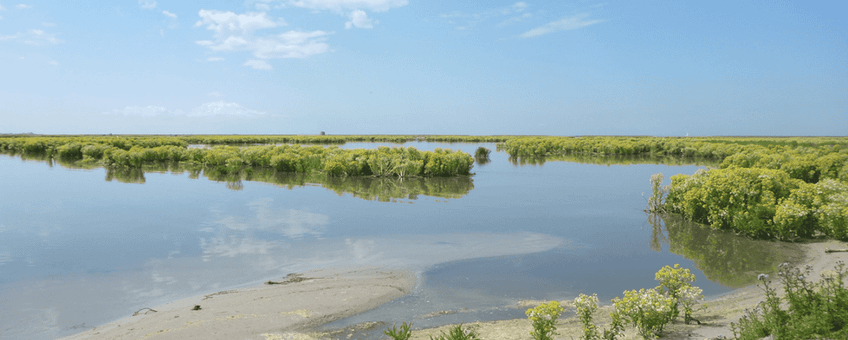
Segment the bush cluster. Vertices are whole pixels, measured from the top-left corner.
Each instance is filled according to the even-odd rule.
[[[773,335],[775,339],[845,339],[848,333],[848,291],[845,287],[845,263],[839,262],[833,272],[828,275],[823,275],[823,279],[816,283],[808,281],[812,268],[808,265],[803,271],[799,268],[790,268],[788,263],[781,264],[778,274],[785,293],[783,298],[778,297],[776,291],[772,286],[768,275],[760,274],[758,278],[766,295],[766,300],[761,302],[753,309],[747,309],[744,316],[736,323],[730,324],[735,336],[739,340],[754,340]]]

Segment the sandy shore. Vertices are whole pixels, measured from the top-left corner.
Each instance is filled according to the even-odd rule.
[[[77,334],[66,339],[320,339],[349,338],[350,329],[385,328],[383,323],[355,325],[348,329],[323,332],[314,331],[321,325],[367,311],[413,290],[416,283],[415,273],[406,271],[371,269],[350,270],[321,270],[279,278],[278,284],[221,292],[182,300],[148,310],[141,310],[131,317]],[[703,304],[706,308],[696,311],[693,316],[701,321],[702,325],[686,325],[679,321],[666,326],[665,339],[712,339],[721,335],[732,337],[730,323],[738,320],[746,308],[751,308],[764,298],[763,290],[753,285],[709,300]],[[529,339],[530,325],[526,318],[500,321],[471,323],[463,326],[475,329],[484,340]],[[798,266],[812,265],[816,281],[822,272],[831,271],[838,261],[848,262],[848,252],[825,253],[825,249],[847,248],[843,242],[829,241],[817,243],[805,244],[805,261]],[[582,335],[582,326],[575,317],[561,319],[558,324],[561,339],[577,338]],[[429,339],[431,335],[439,335],[453,325],[443,327],[415,330],[412,339]],[[601,327],[608,327],[611,305],[599,308],[594,321]],[[503,307],[527,309],[544,301],[519,301],[516,305]],[[639,339],[632,327],[628,327],[625,339]],[[560,301],[569,310],[571,301]]]
[[[373,269],[356,269],[352,270],[321,270],[291,275],[258,287],[225,291],[181,300],[165,305],[140,310],[133,316],[77,334],[64,339],[299,339],[307,337],[297,332],[310,330],[329,322],[364,312],[412,291],[416,284],[415,274],[410,271]]]

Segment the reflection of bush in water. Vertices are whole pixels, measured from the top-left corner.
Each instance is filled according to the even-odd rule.
[[[143,170],[139,168],[117,168],[113,169],[107,169],[106,176],[106,181],[110,181],[115,180],[122,183],[130,183],[143,184],[146,182]]]
[[[203,174],[211,180],[223,182],[228,182],[227,187],[236,190],[243,189],[242,180],[270,183],[288,188],[301,187],[311,184],[318,184],[341,195],[347,193],[362,199],[387,202],[396,199],[416,199],[420,195],[447,198],[459,198],[467,194],[474,186],[470,176],[413,178],[390,178],[382,177],[378,178],[361,176],[355,177],[334,177],[319,173],[305,173],[277,172],[272,169],[262,168],[247,168],[241,171],[219,171],[213,168],[204,170]]]
[[[752,239],[726,232],[712,229],[708,226],[688,221],[677,215],[669,215],[661,216],[649,213],[648,219],[653,228],[650,248],[659,252],[663,243],[668,244],[671,252],[692,260],[708,279],[732,288],[738,288],[756,284],[757,275],[761,273],[775,273],[779,264],[785,262],[798,263],[803,255],[800,245],[788,243]]]

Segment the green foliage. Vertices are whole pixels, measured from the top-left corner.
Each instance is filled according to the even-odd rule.
[[[533,331],[530,333],[534,340],[551,340],[554,335],[556,335],[556,321],[563,310],[558,301],[552,301],[546,304],[542,304],[536,307],[528,309],[525,313],[533,326]]]
[[[667,191],[666,187],[662,186],[663,178],[662,173],[653,175],[650,180],[652,187],[652,194],[649,199],[648,204],[648,211],[656,213],[663,211],[664,199]]]
[[[394,340],[408,340],[411,336],[411,327],[412,323],[408,324],[404,321],[400,329],[397,329],[395,325],[383,332],[385,334]]]
[[[614,305],[615,311],[620,316],[622,321],[636,326],[639,334],[645,339],[652,339],[662,334],[664,326],[673,319],[672,314],[672,309],[676,309],[676,305],[677,301],[673,298],[659,292],[655,289],[643,289],[638,290],[624,291],[624,298],[615,297],[612,301]]]
[[[461,323],[449,329],[448,335],[443,332],[438,336],[434,337],[430,335],[430,340],[478,340],[479,336],[476,332],[470,329],[465,331],[463,331]]]
[[[656,290],[667,295],[676,301],[670,313],[672,319],[676,318],[679,314],[678,306],[684,307],[685,317],[683,322],[688,323],[691,321],[692,307],[693,305],[704,298],[701,294],[701,289],[691,286],[696,279],[695,275],[691,273],[689,269],[681,268],[679,264],[675,264],[674,267],[666,266],[662,267],[655,275],[655,279],[661,283]]]
[[[600,339],[600,333],[597,326],[592,321],[594,312],[598,309],[598,302],[597,293],[590,296],[581,293],[574,301],[574,304],[576,309],[576,313],[583,326],[583,335],[582,339],[587,340]]]
[[[816,283],[807,280],[813,270],[809,265],[803,270],[789,267],[788,263],[781,264],[778,275],[783,284],[785,293],[782,299],[778,296],[767,275],[762,274],[758,277],[766,294],[766,300],[757,305],[753,310],[746,310],[744,316],[736,323],[732,323],[731,327],[737,339],[759,339],[773,334],[776,339],[821,339],[826,338],[839,339],[844,338],[848,329],[848,291],[845,287],[845,264],[840,261],[831,273],[822,274],[823,279]]]

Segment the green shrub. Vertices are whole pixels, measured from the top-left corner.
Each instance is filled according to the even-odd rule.
[[[435,337],[431,336],[430,337],[431,340],[479,340],[479,335],[475,331],[468,329],[470,330],[463,331],[461,324],[450,328],[448,335],[441,331],[441,334]]]
[[[546,304],[542,304],[534,308],[528,309],[525,313],[533,326],[533,330],[530,334],[534,340],[551,340],[554,335],[556,335],[556,321],[563,310],[558,301],[552,301]]]
[[[677,301],[673,298],[659,292],[655,289],[643,289],[638,290],[624,291],[624,298],[615,297],[612,301],[614,305],[616,314],[620,315],[623,322],[631,324],[637,328],[639,334],[645,339],[651,339],[661,335],[665,325],[673,319],[672,314],[672,309],[675,309]]]
[[[408,324],[404,321],[400,329],[396,328],[396,325],[394,325],[383,333],[390,337],[394,340],[408,340],[411,336],[411,327],[412,323]]]
[[[804,270],[789,267],[787,263],[781,264],[778,276],[783,284],[785,293],[783,298],[778,297],[767,275],[760,274],[758,278],[766,295],[766,300],[759,303],[755,309],[745,309],[745,315],[736,323],[730,325],[736,339],[753,340],[772,335],[777,339],[844,339],[848,333],[848,291],[845,287],[845,264],[840,260],[832,273],[822,275],[823,279],[816,283],[807,280],[813,268],[808,265]]]

